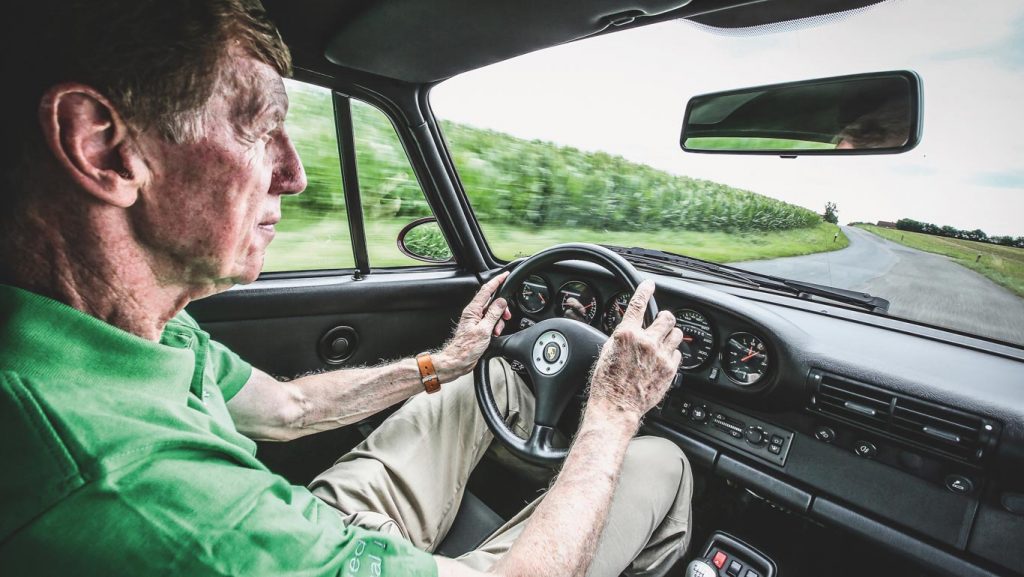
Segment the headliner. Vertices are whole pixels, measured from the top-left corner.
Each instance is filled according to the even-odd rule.
[[[334,76],[347,68],[405,82],[430,84],[460,73],[540,49],[604,33],[683,17],[711,27],[733,29],[765,25],[857,9],[883,0],[557,0],[303,0],[263,0],[268,12],[277,24],[299,67]]]

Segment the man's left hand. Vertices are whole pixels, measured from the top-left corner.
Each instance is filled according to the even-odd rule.
[[[509,274],[505,272],[486,282],[463,311],[453,337],[436,356],[435,365],[441,382],[449,382],[473,370],[476,364],[487,348],[492,335],[497,336],[501,334],[507,321],[512,317],[505,298],[497,298],[488,306],[489,301]]]

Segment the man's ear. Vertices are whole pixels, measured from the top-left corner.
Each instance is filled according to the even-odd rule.
[[[54,86],[45,92],[40,102],[39,119],[45,141],[58,162],[77,185],[100,201],[123,208],[129,207],[136,202],[139,190],[146,178],[146,165],[132,139],[132,133],[111,102],[93,88],[81,84],[67,83]]]

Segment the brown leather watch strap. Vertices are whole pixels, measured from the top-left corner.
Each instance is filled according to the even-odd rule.
[[[431,355],[425,352],[420,354],[416,358],[417,362],[422,384],[426,393],[434,393],[440,390],[441,383],[433,364]]]

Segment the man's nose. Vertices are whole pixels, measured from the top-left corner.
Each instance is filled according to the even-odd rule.
[[[284,195],[301,193],[307,187],[307,177],[295,146],[287,134],[283,134],[279,141],[279,148],[274,170],[272,186],[270,193]]]

